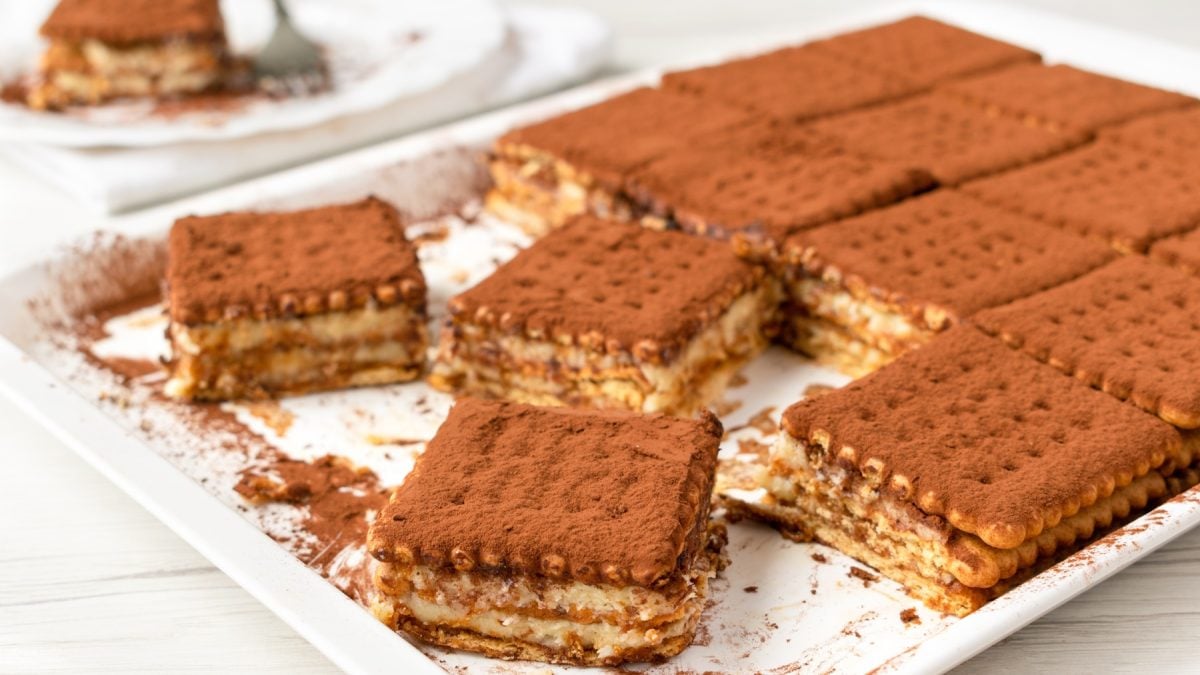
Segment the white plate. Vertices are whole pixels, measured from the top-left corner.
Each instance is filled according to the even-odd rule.
[[[78,147],[159,145],[192,141],[222,140],[306,127],[351,114],[369,111],[401,98],[424,92],[483,62],[501,47],[508,32],[504,15],[492,0],[439,0],[432,2],[377,0],[290,0],[288,5],[300,30],[327,48],[333,86],[330,91],[316,96],[254,101],[225,111],[199,112],[167,117],[156,113],[150,102],[119,102],[93,108],[78,108],[62,113],[37,112],[15,104],[0,104],[0,139]],[[38,27],[57,0],[0,0],[0,74],[5,82],[34,68],[45,43],[37,35]],[[252,54],[268,39],[275,22],[269,0],[225,0],[221,3],[230,41],[235,53]]]
[[[350,672],[418,672],[435,668],[421,651],[386,630],[261,532],[279,533],[289,527],[277,511],[237,513],[238,499],[227,488],[232,467],[197,452],[210,438],[175,422],[170,408],[135,396],[130,406],[113,405],[111,394],[118,385],[65,349],[48,343],[24,299],[44,297],[60,301],[74,261],[95,243],[91,240],[0,282],[0,388],[338,663]],[[818,545],[790,543],[766,528],[743,522],[730,526],[732,565],[716,588],[699,643],[653,672],[694,671],[940,671],[959,663],[1200,523],[1200,491],[1192,490],[967,617],[959,620],[919,608],[920,625],[904,627],[898,613],[917,604],[888,581],[865,586],[848,576],[852,561]],[[374,191],[418,213],[478,184],[470,152],[511,127],[601,99],[657,77],[651,72],[585,87],[452,126],[246,184],[117,222],[114,229],[124,235],[161,240],[174,216],[256,206],[270,208],[339,201]],[[1035,12],[960,3],[901,4],[815,28],[797,40],[894,18],[917,10],[1036,48],[1058,59],[1200,94],[1200,53]],[[446,399],[416,384],[288,399],[282,405],[296,420],[283,438],[257,425],[270,442],[299,457],[333,451],[372,467],[389,483],[396,483],[412,463],[408,450],[390,457],[363,439],[368,435],[427,439],[445,411]],[[422,249],[422,264],[430,280],[432,309],[440,310],[448,296],[485,273],[523,239],[511,227],[485,220],[467,228],[449,217],[450,238]],[[774,350],[747,369],[748,383],[728,393],[744,405],[724,418],[735,426],[766,406],[782,406],[797,399],[809,383],[839,384],[843,378],[781,350]],[[106,345],[111,354],[151,355],[161,347],[161,325],[142,317],[110,326],[121,338]],[[546,672],[542,664],[504,664],[465,654],[425,651],[443,667],[516,672]],[[760,432],[745,428],[723,444],[722,458],[736,461],[742,441],[757,442]],[[810,555],[819,551],[829,560],[818,563]],[[242,410],[242,420],[258,424]]]

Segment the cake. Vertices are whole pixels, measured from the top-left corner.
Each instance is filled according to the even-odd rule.
[[[56,109],[74,105],[93,105],[114,99],[133,97],[160,98],[194,94],[222,86],[230,69],[230,59],[218,0],[60,0],[41,27],[41,35],[50,42],[40,64],[40,83],[29,91],[28,104],[35,109]]]
[[[408,476],[370,527],[367,549],[379,563],[374,579],[381,596],[373,610],[385,624],[438,646],[478,652],[499,658],[594,666],[661,660],[682,651],[692,640],[709,595],[709,583],[722,566],[723,528],[709,523],[710,497],[722,425],[709,413],[696,420],[614,411],[582,411],[467,398],[459,400]]]
[[[533,244],[478,285],[451,299],[429,382],[442,389],[543,405],[567,405],[689,415],[715,400],[738,369],[764,349],[773,330],[779,289],[763,268],[737,258],[728,244],[582,215]]]
[[[203,217],[191,216],[177,220],[170,232],[165,286],[172,353],[166,390],[171,397],[193,400],[261,398],[326,389],[409,381],[421,375],[427,341],[425,284],[413,245],[406,240],[397,209],[379,199],[369,198],[359,202],[290,212],[237,212]]]

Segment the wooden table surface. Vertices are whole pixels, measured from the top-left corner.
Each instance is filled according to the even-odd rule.
[[[324,673],[337,670],[282,622],[5,399],[0,399],[0,443],[6,460],[0,474],[0,672],[114,672],[148,671]],[[962,666],[961,672],[1077,672],[1122,671],[1195,672],[1200,658],[1200,533],[1197,529]],[[580,0],[563,3],[588,6],[611,19],[618,35],[614,70],[685,58],[697,52],[751,44],[765,36],[785,35],[806,20],[829,16],[848,4],[845,0],[659,0]],[[5,213],[6,243],[0,246],[0,272],[11,269],[54,240],[95,227],[100,221],[62,195],[7,165],[0,164],[0,213]],[[1185,0],[1132,3],[1061,0],[1024,2],[1200,48],[1200,4]]]

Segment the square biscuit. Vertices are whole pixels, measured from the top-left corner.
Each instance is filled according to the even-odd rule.
[[[1174,156],[1186,159],[1194,156],[1196,147],[1200,146],[1200,106],[1191,106],[1180,109],[1164,112],[1139,118],[1123,124],[1103,129],[1100,133],[1102,137],[1153,155]]]
[[[1157,156],[1102,138],[1097,142],[1042,162],[962,185],[962,190],[980,199],[1086,236],[1098,238],[1127,253],[1144,253],[1155,240],[1191,229],[1200,223],[1200,164],[1171,157]]]
[[[1181,269],[1195,275],[1200,275],[1200,228],[1187,233],[1163,239],[1157,242],[1151,247],[1149,255],[1153,259]]]
[[[1011,549],[1021,544],[1178,455],[1183,447],[1179,432],[1158,419],[1081,384],[979,332],[974,326],[960,326],[877,372],[827,396],[795,404],[784,412],[781,426],[791,437],[819,445],[825,454],[820,461],[862,473],[873,486],[908,502],[999,549]]]
[[[743,107],[753,112],[788,121],[801,121],[904,96],[918,91],[919,87],[899,76],[858,67],[823,50],[805,46],[795,46],[756,56],[689,70],[666,73],[662,80],[662,88]]]
[[[1057,133],[1027,125],[1018,120],[989,114],[981,108],[939,91],[900,101],[815,121],[810,126],[813,131],[830,136],[850,148],[870,156],[906,161],[928,170],[941,185],[955,185],[968,180],[1039,160],[1072,148],[1087,139],[1080,133]]]
[[[677,224],[685,231],[720,239],[739,238],[756,246],[775,246],[796,231],[897,201],[933,186],[932,176],[907,161],[873,158],[801,126],[760,123],[717,134],[636,170],[628,182],[627,193],[646,212]]]
[[[1067,284],[1010,304],[980,312],[972,318],[986,332],[998,336],[1012,346],[1118,398],[1125,400],[1185,430],[1200,428],[1200,279],[1133,255],[1116,261]]]
[[[839,35],[813,43],[815,47],[826,50],[850,62],[883,72],[893,73],[926,87],[942,82],[1015,63],[1039,61],[1041,57],[1035,52],[923,16],[912,16],[899,21]]]
[[[1079,130],[1090,132],[1138,117],[1195,103],[1194,99],[1177,93],[1106,76],[1065,65],[1044,66],[1040,64],[1028,63],[942,85],[941,90],[964,98],[990,111],[1056,130]]]
[[[60,0],[40,28],[41,36],[56,40],[81,41],[92,39],[109,44],[124,45],[171,39],[224,39],[224,29],[219,0]]]

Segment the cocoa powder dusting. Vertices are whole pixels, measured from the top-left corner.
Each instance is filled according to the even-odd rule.
[[[879,576],[869,572],[864,569],[857,567],[851,567],[848,572],[848,576],[862,581],[864,588],[869,588],[871,584],[879,580]]]
[[[921,620],[915,607],[911,607],[905,609],[900,612],[899,616],[902,623],[907,626],[910,625],[921,625]]]

